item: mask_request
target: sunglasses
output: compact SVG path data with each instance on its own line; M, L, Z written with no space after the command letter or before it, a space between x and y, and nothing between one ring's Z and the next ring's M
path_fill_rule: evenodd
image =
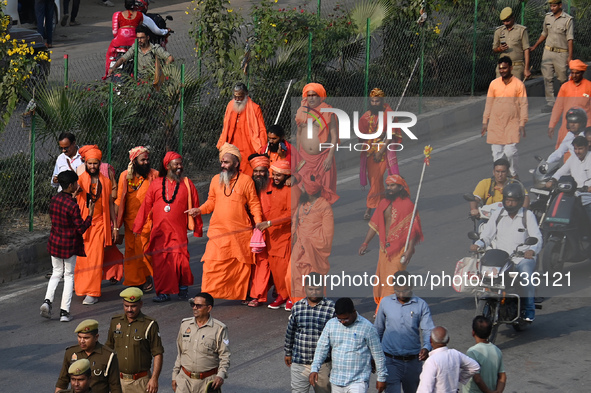
M189 304L191 308L195 308L200 309L207 306L206 304L197 304L193 301L189 301Z

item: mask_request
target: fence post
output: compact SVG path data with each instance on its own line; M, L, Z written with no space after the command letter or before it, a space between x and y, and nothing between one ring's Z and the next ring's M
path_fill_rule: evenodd
M201 23L199 27L198 44L198 79L202 78L201 77L202 57L202 27Z
M307 70L307 83L311 83L312 65L312 32L309 32L308 43L308 49Z
M421 27L421 38L420 61L420 67L419 90L419 98L418 111L420 115L422 112L422 104L424 85L424 61L425 39L425 28L426 22L424 22Z
M113 120L113 84L111 81L109 84L108 114L108 130L107 153L107 161L110 165L111 162L112 148Z
M64 56L64 86L68 87L68 64L69 56L70 55L66 54Z
M570 11L571 7L571 0L567 0L567 12L570 16L571 9Z
M134 45L134 71L133 76L134 74L134 80L137 80L138 78L137 72L138 68L138 41L136 37Z
M476 52L477 30L477 16L478 4L478 0L475 0L474 13L473 37L473 45L472 62L472 66L471 89L471 96L474 96L475 83L476 63Z
M179 145L178 150L179 154L183 155L183 149L184 127L184 104L185 82L185 64L181 64L181 78L180 99L180 103L179 126Z
M365 66L364 97L368 97L369 89L369 75L370 53L370 46L371 42L370 31L370 18L367 18L366 25L366 51Z
M33 111L31 123L30 144L30 153L31 157L30 162L30 194L29 221L29 232L33 231L34 208L35 192L35 143L36 139L35 120L36 116Z
M525 25L524 19L525 13L525 1L522 0L521 5L521 24L524 25Z
M317 16L318 20L320 18L321 6L321 0L318 0L317 5Z

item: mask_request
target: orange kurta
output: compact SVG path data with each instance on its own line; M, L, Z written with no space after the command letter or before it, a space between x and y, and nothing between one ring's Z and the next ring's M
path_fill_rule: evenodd
M241 158L240 167L241 172L246 175L251 176L253 171L249 164L248 157L252 154L260 152L263 147L267 144L267 136L265 124L260 106L247 97L247 103L243 112L239 114L233 109L234 105L234 100L230 101L227 106L224 118L223 130L217 144L218 149L226 142L236 146L240 151Z
M129 184L127 178L128 171L126 170L120 175L118 185L118 194L116 203L119 207L118 216L118 227L125 226L125 258L124 262L125 280L123 284L127 286L138 286L144 284L148 276L152 276L153 272L151 256L145 254L149 246L149 242L152 225L151 215L149 215L145 223L139 236L134 236L133 231L134 222L145 196L151 182L158 177L158 171L152 169L146 180L136 173L131 181L135 186Z
M74 273L75 291L78 296L82 296L86 295L94 297L101 297L101 283L103 276L103 265L105 253L105 247L112 245L110 211L109 198L111 190L111 181L106 177L99 173L99 179L102 189L96 202L91 226L83 235L86 257L78 257ZM95 195L97 185L91 185L91 177L86 171L79 176L79 183L82 190L77 196L77 201L84 219L88 216L89 210L87 206L87 194L91 192Z
M488 90L486 104L483 119L483 124L488 124L487 143L501 145L519 143L520 139L519 126L525 126L528 120L528 104L526 90L524 84L519 79L512 77L509 83L505 84L500 76L491 82Z
M209 293L215 298L221 299L242 300L246 298L251 271L251 266L254 262L254 257L250 248L250 241L253 229L251 219L245 207L247 207L256 224L262 221L262 212L261 207L252 178L243 174L239 174L232 179L229 187L219 184L219 175L214 176L210 184L208 199L200 208L202 214L208 214L213 212L208 229L208 240L205 252L202 258L203 267L202 290Z
M555 103L552 112L549 124L549 128L553 128L557 125L559 120L562 118L562 123L558 133L557 143L555 148L557 149L568 132L566 128L566 121L565 117L567 111L574 107L578 107L584 110L588 116L587 126L591 126L591 82L588 80L583 78L580 84L576 85L572 80L568 81L561 86Z
M292 233L295 239L291 256L291 290L290 297L293 302L305 297L302 276L315 272L324 275L329 272L330 267L328 258L331 252L334 230L334 221L332 207L324 198L320 197L312 203L306 203L297 207L292 223Z

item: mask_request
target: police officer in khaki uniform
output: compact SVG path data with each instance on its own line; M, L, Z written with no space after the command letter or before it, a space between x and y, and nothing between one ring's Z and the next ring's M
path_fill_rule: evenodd
M503 25L498 27L495 31L493 41L493 52L499 53L499 57L507 56L512 59L513 69L513 76L523 81L531 76L530 67L529 39L526 27L515 23L515 15L510 7L505 7L500 14L500 19ZM496 72L496 76L500 77L499 69L497 64Z
M56 386L56 392L63 389L67 389L70 379L68 371L71 365L78 360L85 359L89 359L91 374L90 383L93 393L122 393L119 377L119 370L117 356L111 349L99 343L98 324L96 320L89 319L83 321L76 327L75 332L77 335L79 345L73 346L66 349L61 371Z
M550 5L551 12L546 14L543 24L543 29L539 39L530 50L533 51L547 39L544 48L541 67L542 74L544 78L545 94L547 105L542 108L542 113L550 113L555 102L553 83L554 73L561 84L567 81L567 65L573 58L574 23L573 18L562 10L562 0L547 0Z
M193 317L183 319L177 339L178 353L172 375L172 388L177 393L197 393L216 392L222 386L230 364L230 354L228 334L226 325L210 316L214 301L213 297L208 293L202 292L189 301L193 311Z
M90 366L90 362L86 359L78 360L71 365L68 370L69 380L70 378L71 389L60 390L59 393L92 393L90 386L91 371Z
M156 393L158 389L158 380L162 367L164 350L160 336L158 323L152 318L143 314L141 310L143 303L142 299L143 293L139 288L130 287L119 293L123 300L124 314L114 316L111 321L106 345L114 349L118 355L121 384L123 393ZM153 357L154 359L153 372L150 372Z

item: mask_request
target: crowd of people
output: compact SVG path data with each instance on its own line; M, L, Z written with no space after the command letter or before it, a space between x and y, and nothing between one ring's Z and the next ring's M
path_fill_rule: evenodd
M500 350L488 341L493 322L480 315L471 322L475 344L465 355L447 347L451 336L444 327L434 325L427 302L413 295L407 271L416 247L423 239L420 216L416 213L408 184L400 173L396 153L384 146L402 141L400 131L377 136L360 158L360 182L370 186L363 216L370 228L357 253L364 256L372 239L378 234L379 250L376 273L382 283L391 275L395 285L374 286L375 313L373 323L358 314L351 299L328 300L322 278L329 272L334 228L333 204L338 200L336 181L337 117L321 109L330 108L323 85L311 82L303 88L301 105L295 114L296 138L292 146L280 125L266 127L260 107L250 97L246 85L237 82L225 112L222 132L218 141L220 171L210 182L207 200L201 204L195 185L183 172L183 156L167 151L157 171L151 167L149 150L139 145L129 151L129 167L117 177L96 145L78 146L74 134L62 133L59 138L60 154L51 182L59 191L50 204L52 226L48 247L54 268L40 312L43 317L51 318L56 289L62 276L64 281L59 320L69 323L73 288L87 306L100 300L102 279L116 283L123 279L124 314L112 318L105 345L98 344L98 321L84 320L76 329L79 346L67 348L56 391L67 388L69 381L76 392L157 392L164 350L156 321L141 312L145 293L155 290L154 303L170 302L173 296L189 302L194 316L182 321L177 338L177 356L172 376L172 388L177 392L218 392L226 379L230 362L228 328L210 315L216 299L236 300L247 306L291 310L285 337L285 364L290 368L292 392L367 392L371 372L376 372L378 392L456 392L464 383L463 392L503 392L507 380ZM518 179L517 143L524 137L528 114L527 94L521 78L529 77L529 47L525 28L515 25L513 11L507 8L500 13L503 26L496 31L493 50L500 53L497 79L491 82L481 128L493 152L493 176L477 184L469 213L478 216L478 204L503 203L486 225L473 249L491 245L510 252L527 237L539 238L517 263L517 271L532 274L543 241L535 217L527 208L530 199ZM565 29L571 80L563 84L551 109L549 137L562 117L556 152L547 161L565 159L566 163L554 177L571 174L582 188L582 201L591 219L589 183L591 132L586 131L591 113L589 82L582 77L587 65L572 58L572 40ZM210 215L200 293L190 298L189 290L195 281L189 264L188 235L203 236L203 215ZM358 121L361 132L374 135L389 108L383 91L376 87L369 95L369 109ZM533 286L523 290L525 321L534 321ZM560 0L550 0L554 19L572 23L559 8ZM546 38L553 43L554 28L547 28L536 45ZM116 246L125 242L124 256Z

